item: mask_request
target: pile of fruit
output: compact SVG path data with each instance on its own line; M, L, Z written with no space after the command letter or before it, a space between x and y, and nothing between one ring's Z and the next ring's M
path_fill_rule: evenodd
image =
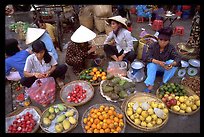
M65 132L69 130L74 126L77 124L78 117L77 114L76 110L72 108L67 108L65 105L61 104L57 104L57 105L52 106L47 109L44 113L41 120L41 125L43 128L41 129L48 131L52 133L58 133ZM53 125L54 127L54 131L52 130Z
M127 104L126 115L130 120L132 123L138 127L144 128L148 128L151 129L157 126L160 126L168 117L168 108L166 108L165 104L161 102L159 102L152 100L153 101L145 102L132 102L132 101Z
M128 80L115 76L111 75L108 75L106 80L102 83L101 82L102 91L104 95L109 97L110 99L114 101L115 99L116 101L121 99L121 100L127 97L128 95L129 94L134 92L135 90L135 84L133 82L129 82Z
M76 84L73 89L69 94L68 92L67 101L70 102L79 103L83 101L86 97L86 92L88 92L84 89L83 88L83 87L77 84Z
M29 112L26 112L26 114L19 116L21 115L17 115L15 119L11 125L9 125L8 129L8 133L30 133L34 130L36 123L36 122L33 117L33 114Z
M103 68L100 68L94 67L92 68L91 68L84 70L80 73L79 78L80 80L84 80L90 82L90 83L95 85L100 83L102 80L106 80L106 75L107 75L105 71L104 72Z
M118 133L122 132L122 131L124 127L124 117L122 113L118 113L115 107L106 105L100 105L100 106L96 108L94 107L91 108L88 112L87 116L84 116L82 120L83 120L84 129L86 133Z
M170 86L171 89L173 85L173 87L174 90L173 91L162 87L159 88L158 96L166 105L169 109L175 112L181 113L182 114L186 113L190 113L197 110L199 108L200 104L200 98L199 96L195 94L196 95L187 95L187 94L184 87L181 85L171 83ZM166 84L168 85L164 87L168 87L169 84ZM175 89L178 91L179 92L175 92ZM175 85L177 87L175 88L174 87Z

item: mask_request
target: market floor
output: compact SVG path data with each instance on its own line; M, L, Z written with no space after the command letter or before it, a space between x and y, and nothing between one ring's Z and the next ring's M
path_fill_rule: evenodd
M200 133L200 109L198 112L190 116L183 116L175 114L170 112L168 121L162 128L157 131L154 132L157 133ZM87 109L91 106L97 104L106 103L110 103L106 99L102 97L99 91L99 86L94 87L95 91L94 96L90 101L85 104L81 106L76 107L79 113L79 119L77 127L70 132L73 133L83 133L82 127L81 124L82 116L86 109ZM174 26L182 25L185 29L185 32L183 36L173 36L171 40L171 43L175 45L179 42L187 42L190 31L191 19L186 19L188 20L176 20L173 25ZM145 28L147 32L153 35L155 33L148 24L148 21L143 23L136 23L136 17L135 15L131 15L133 24L132 23L133 29L132 35L139 39L139 34L141 31L141 27ZM7 114L11 112L11 106L9 106L11 103L11 97L9 84L7 82L6 87L6 105L6 109L5 113ZM69 66L66 75L65 83L71 82L72 81L77 80L77 76L75 76L72 70L72 67ZM126 133L141 133L143 132L139 130L134 128L128 124L126 124L125 134ZM59 64L61 64L65 62L66 49L66 45L64 45L64 50L61 52L59 52ZM157 77L155 83L154 90L151 94L155 95L155 92L158 87L160 82L162 78L161 77ZM136 89L137 91L141 91L145 88L145 84L142 82L140 83L136 83ZM180 83L181 79L177 77L177 74L169 81L172 82ZM58 90L56 95L56 99L54 103L61 103L60 96L59 98L60 91ZM64 39L64 44L66 44L70 39L71 34L65 34ZM30 104L36 106L40 108L42 112L46 109L39 105L33 102L34 103ZM117 106L120 107L121 103L122 102L117 102L119 103L112 103ZM39 128L38 132L42 133L43 131Z

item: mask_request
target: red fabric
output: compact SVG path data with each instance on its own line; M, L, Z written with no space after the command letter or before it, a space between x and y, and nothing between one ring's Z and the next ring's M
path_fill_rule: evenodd
M154 30L158 30L162 28L163 28L163 21L161 20L154 20L153 22L152 29Z

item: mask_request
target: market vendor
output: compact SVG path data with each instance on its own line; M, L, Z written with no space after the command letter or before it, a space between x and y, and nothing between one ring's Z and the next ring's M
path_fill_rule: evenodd
M112 59L116 61L120 61L133 62L133 61L136 57L136 54L133 47L133 42L134 38L131 36L131 32L127 30L127 25L126 23L127 19L120 16L116 16L108 18L107 22L110 23L113 30L114 31L111 31L104 42L104 50L106 54L107 57L111 57Z
M92 55L95 51L96 50L96 46L93 46L88 43L89 41L93 40L96 36L96 34L92 31L86 27L82 25L72 34L71 38L71 42L68 46L67 48L66 59L66 63L71 66L73 67L73 71L75 74L80 73L84 68L85 70L85 59L86 59Z
M55 28L52 24L48 23L46 23L41 19L40 19L36 21L36 25L40 28L42 29L46 29L46 30L49 34L52 39L54 45L57 50L61 50L56 38L56 35Z
M40 40L36 40L36 41L32 43L32 48L33 54L29 56L26 60L25 66L24 69L24 76L21 80L21 84L26 87L31 87L33 83L34 83L36 79L50 77L54 77L60 88L62 88L62 87L64 84L63 80L65 79L65 74L67 70L67 66L64 64L58 65L58 64L54 57L51 53L49 53L45 46L45 44L44 42Z
M164 72L163 77L162 83L159 85L162 85L163 83L167 83L174 75L177 69L181 64L180 65L181 58L177 52L177 51L174 46L170 44L170 39L173 33L173 31L171 27L165 27L159 30L158 41L150 45L150 46L147 53L147 77L145 81L143 82L145 83L147 87L144 91L147 92L151 92L153 88L156 75L157 71L162 72Z
M18 45L18 41L16 39L10 38L12 39L6 39L5 44L5 57L6 55L5 64L5 73L7 80L16 81L20 80L23 76L24 78L23 71L27 57L32 53L31 51L27 49L25 50L21 50ZM15 69L15 71L12 71L12 69Z
M27 29L26 38L26 42L24 42L28 45L29 45L36 41L36 40L40 40L44 42L47 50L48 50L49 53L52 53L56 61L58 61L58 55L53 43L51 38L49 34L47 33L45 29L35 28L29 28Z

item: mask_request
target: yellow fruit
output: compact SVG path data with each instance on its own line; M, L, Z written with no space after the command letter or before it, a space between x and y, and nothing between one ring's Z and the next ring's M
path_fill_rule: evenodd
M194 103L190 100L188 98L184 103L188 106L190 106L190 108L193 104Z
M157 118L158 118L156 114L155 114L151 115L151 116L153 120L157 120Z
M184 110L185 110L187 106L185 105L187 104L181 103L180 106L181 109Z
M191 108L193 111L197 109L197 105L193 104L191 107Z
M185 113L185 110L179 110L179 113Z
M178 100L179 100L179 96L175 96L175 99Z
M195 101L201 100L199 99L201 98L197 95L193 95Z
M192 111L191 107L187 106L185 111L188 113L192 112Z
M107 77L106 76L102 76L101 78L102 80L106 80Z
M128 117L129 116L133 115L133 111L132 110L128 110L127 113Z
M162 122L162 119L160 118L159 117L156 121L156 122L159 126Z
M163 108L163 112L167 114L168 114L168 109L167 108Z
M106 76L106 72L102 72L102 74L101 72L102 76Z
M142 111L141 113L141 117L142 115L145 119L148 115L148 112L146 111Z
M134 122L136 125L140 125L141 124L141 120L139 119L135 119Z
M156 123L156 121L154 120L150 123L154 126Z
M146 127L147 125L145 121L142 121L141 124L141 126Z
M97 72L99 70L95 67L93 68L92 69L93 72Z
M135 118L139 118L140 115L136 113L134 115Z
M152 115L154 112L155 111L151 108L150 107L147 111L149 115Z
M148 128L152 128L153 126L153 124L152 123L148 123L147 126Z
M158 106L158 104L156 102L152 101L151 104L152 109L153 108L157 108Z
M140 115L139 118L142 122L143 121L146 119L144 117Z
M177 112L181 109L180 108L178 105L174 105L176 106L173 106L173 110Z
M149 116L148 117L147 116L145 120L147 123L151 122L152 118L153 117Z
M94 74L94 72L90 72L89 75L93 76Z
M97 80L97 76L93 76L92 78L94 81Z
M139 106L136 110L137 115L138 114L141 114L142 110L141 106L140 108Z
M86 119L88 118L84 118L83 120L84 124L86 124L88 120Z
M129 102L128 104L128 108L132 108L134 104L134 102Z
M200 105L200 100L199 100L194 103L199 107Z
M134 115L131 115L130 118L132 120L136 119L135 118Z
M179 100L181 103L185 101L184 96L180 96L179 99Z

